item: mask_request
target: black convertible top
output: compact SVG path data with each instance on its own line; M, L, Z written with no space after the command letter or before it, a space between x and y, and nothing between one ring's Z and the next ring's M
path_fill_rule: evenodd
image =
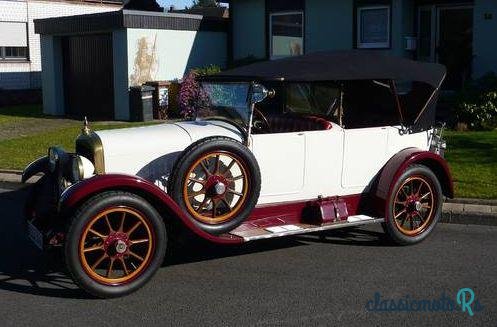
M289 57L282 59L259 62L225 71L205 78L206 79L241 79L278 80L301 82L324 81L337 81L374 79L385 80L408 80L427 83L435 89L439 87L445 76L446 70L444 66L439 64L421 62L399 57L385 55L369 50L350 50L346 51L317 52L295 57Z

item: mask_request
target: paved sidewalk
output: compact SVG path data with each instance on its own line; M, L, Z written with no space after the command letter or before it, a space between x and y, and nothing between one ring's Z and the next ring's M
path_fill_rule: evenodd
M445 223L467 224L486 225L497 225L497 200L477 199L455 198L457 199L447 199L443 206L443 213L441 221ZM18 188L21 180L22 172L13 170L0 170L0 184L7 185L4 187ZM29 180L34 183L40 176L35 176Z

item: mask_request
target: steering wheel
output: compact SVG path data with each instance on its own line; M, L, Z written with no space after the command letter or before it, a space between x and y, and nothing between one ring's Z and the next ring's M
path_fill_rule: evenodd
M265 131L269 131L272 129L271 128L270 124L267 118L259 109L255 108L254 109L254 115L257 115L260 120L254 120L252 124L254 129L255 129L261 132Z

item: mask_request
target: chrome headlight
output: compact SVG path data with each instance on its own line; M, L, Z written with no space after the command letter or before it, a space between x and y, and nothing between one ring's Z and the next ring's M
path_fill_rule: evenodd
M60 158L58 152L56 148L52 147L50 147L48 151L49 165L49 169L51 173L55 172L57 165L58 162Z
M82 180L84 176L84 170L83 163L80 156L74 156L71 163L71 182L76 182Z

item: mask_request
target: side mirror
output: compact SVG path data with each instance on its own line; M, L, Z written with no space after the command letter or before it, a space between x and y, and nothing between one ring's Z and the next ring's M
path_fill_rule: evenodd
M256 83L252 85L251 99L252 103L257 103L262 102L269 94L270 96L271 91L270 91L262 85L260 84L256 84Z

